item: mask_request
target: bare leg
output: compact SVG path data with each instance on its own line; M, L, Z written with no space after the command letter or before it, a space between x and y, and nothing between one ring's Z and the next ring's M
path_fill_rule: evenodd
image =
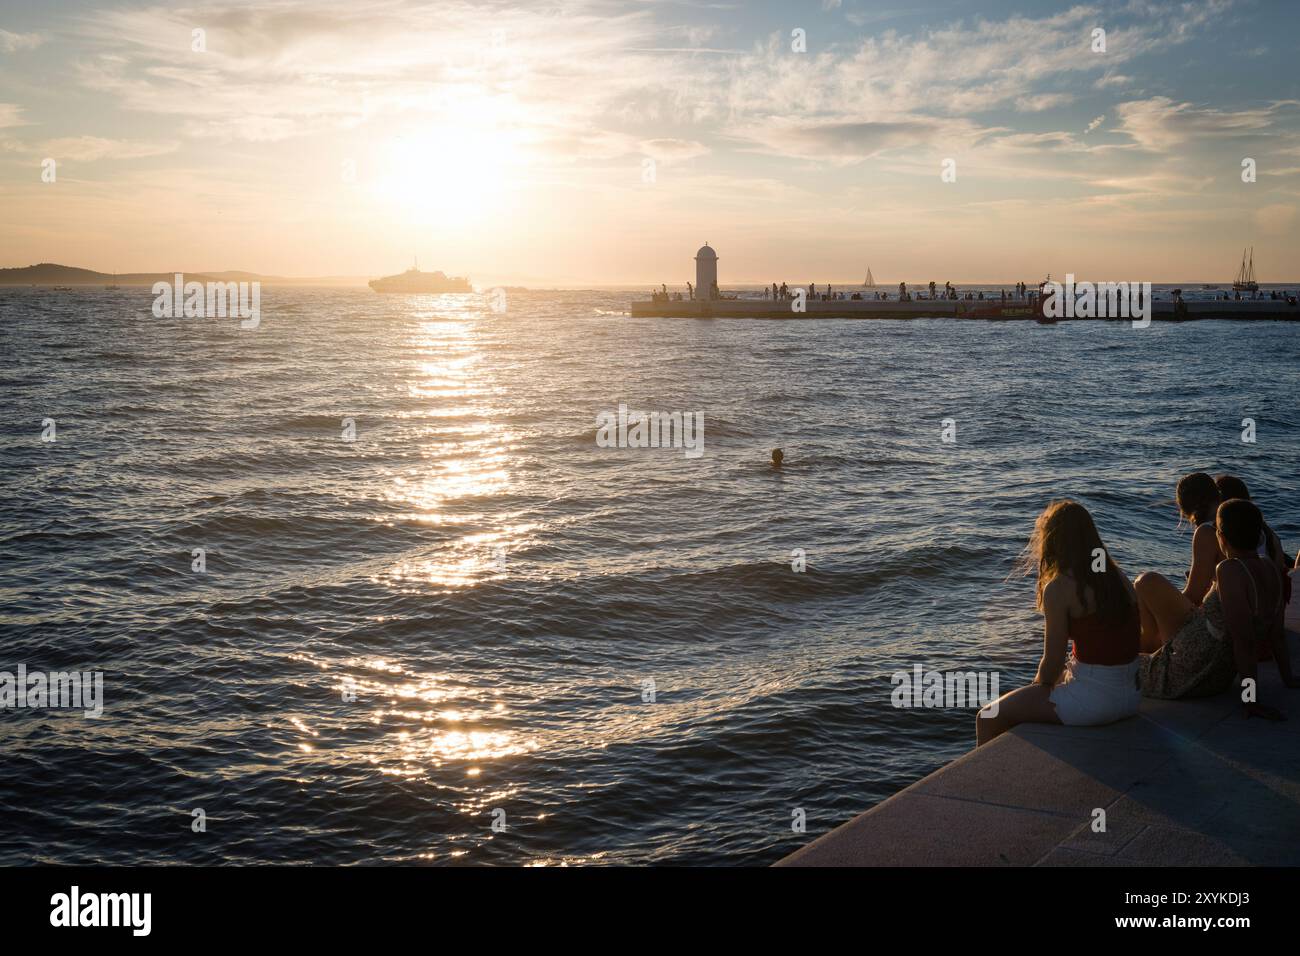
M1143 652L1151 653L1172 637L1194 612L1195 606L1182 592L1160 574L1152 572L1143 572L1134 582L1142 618L1142 635L1141 648Z
M977 716L976 725L977 746L986 743L1018 724L1028 722L1061 724L1055 708L1049 699L1050 689L1037 683L1011 691L981 710Z
M1141 624L1140 651L1147 654L1152 653L1161 646L1158 623L1154 615L1143 599L1142 591L1137 592Z

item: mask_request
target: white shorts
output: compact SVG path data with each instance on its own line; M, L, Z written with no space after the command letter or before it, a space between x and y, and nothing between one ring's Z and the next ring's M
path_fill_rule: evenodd
M1089 665L1070 658L1060 683L1055 686L1049 696L1062 723L1069 725L1091 726L1111 723L1137 714L1141 696L1137 683L1138 660L1122 665Z

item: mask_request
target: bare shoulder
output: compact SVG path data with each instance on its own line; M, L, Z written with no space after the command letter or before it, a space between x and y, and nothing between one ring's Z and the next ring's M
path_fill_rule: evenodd
M1249 573L1239 560L1223 560L1216 565L1215 572L1216 579L1221 587L1224 582L1235 584L1242 584Z
M1065 575L1061 574L1051 580L1043 590L1043 603L1045 609L1070 608L1077 599L1077 590L1073 579Z

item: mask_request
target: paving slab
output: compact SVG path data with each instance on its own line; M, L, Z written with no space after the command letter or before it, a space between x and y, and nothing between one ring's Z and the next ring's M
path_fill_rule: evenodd
M945 798L906 791L779 862L781 866L1032 865L1045 851L1067 837L1078 822L1060 815ZM961 843L955 843L952 835L961 833Z
M1010 865L1119 866L1300 865L1300 691L1284 688L1271 662L1260 668L1260 698L1290 716L1283 724L1244 718L1236 693L1189 701L1143 701L1139 716L1098 729L1026 724L961 757L778 862L777 866ZM1098 809L1105 813L1105 832L1092 830ZM1300 661L1300 636L1289 634L1295 659Z

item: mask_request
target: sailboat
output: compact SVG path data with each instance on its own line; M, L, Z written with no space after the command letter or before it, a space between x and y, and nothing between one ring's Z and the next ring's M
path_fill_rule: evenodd
M869 266L863 285L864 288L875 288L876 284L870 268Z
M105 290L114 291L120 290L120 286L117 284L116 273L114 273L112 283L105 286Z
M1239 272L1233 283L1233 290L1240 292L1257 292L1259 287L1255 277L1253 265L1253 247L1250 247L1248 264L1246 250L1243 250L1243 257Z

